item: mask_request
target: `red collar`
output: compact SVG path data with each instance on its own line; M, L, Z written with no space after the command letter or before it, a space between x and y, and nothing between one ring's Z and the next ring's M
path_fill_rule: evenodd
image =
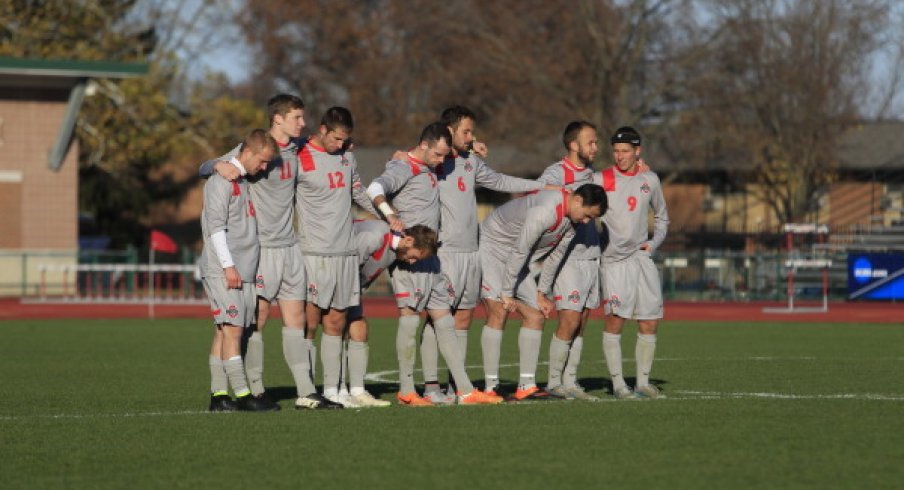
M638 174L639 173L639 169L637 165L635 163L635 167L633 172L625 172L620 169L616 163L613 167L617 172L623 175L628 176L633 176Z
M407 155L407 159L409 163L417 164L420 165L427 166L425 162L425 161L418 159L413 156L409 152Z
M325 148L319 146L314 143L313 140L308 140L308 141L307 145L311 147L313 149L319 152L326 152Z
M586 169L588 167L578 167L574 162L570 161L567 157L563 157L562 161L563 165L564 165L574 171L582 171Z

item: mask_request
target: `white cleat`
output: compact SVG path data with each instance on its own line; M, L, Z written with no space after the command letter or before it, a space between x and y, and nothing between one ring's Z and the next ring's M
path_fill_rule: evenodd
M566 388L569 394L571 394L573 398L580 400L587 401L598 401L601 399L598 397L590 394L586 392L582 386L578 385L574 385Z
M666 396L656 387L652 385L646 385L644 386L639 386L634 388L634 393L638 398L645 399L657 399L666 398Z
M369 392L365 391L356 395L351 395L350 397L353 402L357 404L358 407L366 408L377 407L387 407L391 405L390 401L374 398Z
M613 395L616 399L623 400L635 400L639 397L631 389L626 386L621 387L613 390Z
M333 402L341 405L345 408L361 408L353 399L349 394L337 393L337 394L326 397L329 400Z

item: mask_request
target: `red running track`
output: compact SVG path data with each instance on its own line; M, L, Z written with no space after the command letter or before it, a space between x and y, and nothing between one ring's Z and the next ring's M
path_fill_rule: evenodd
M765 302L665 302L665 321L721 321L859 323L904 323L904 305L897 303L845 302L830 303L828 313L763 313L763 307L785 307L785 303ZM83 318L148 318L148 306L139 304L94 304L22 302L17 298L0 299L0 320ZM155 306L155 318L209 318L209 311L206 305L159 305ZM391 318L396 316L396 308L392 298L365 298L365 312L367 316L378 318ZM484 317L483 308L478 308L477 317ZM601 314L598 310L593 313L594 318L599 319Z

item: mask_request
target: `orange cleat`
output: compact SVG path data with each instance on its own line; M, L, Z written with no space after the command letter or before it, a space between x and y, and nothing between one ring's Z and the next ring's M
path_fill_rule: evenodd
M536 386L524 389L518 389L512 397L513 401L536 400L547 400L551 399L550 394L542 390Z
M458 399L458 403L464 405L491 404L499 404L503 402L503 398L499 396L490 394L474 388L470 393L463 395L459 395Z
M432 402L418 395L417 392L412 392L407 394L397 393L397 399L401 405L416 406L416 407L423 406L435 406Z

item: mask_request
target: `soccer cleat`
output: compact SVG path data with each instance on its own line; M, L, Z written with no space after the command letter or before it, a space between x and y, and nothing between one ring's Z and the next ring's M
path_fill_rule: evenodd
M455 403L456 399L456 395L450 395L440 390L433 390L425 392L423 399L424 398L428 400L433 404L436 405L451 405Z
M335 409L340 409L344 408L343 405L336 403L327 399L315 392L297 399L295 403L295 409L310 409L314 410Z
M237 397L236 404L239 411L250 411L257 412L274 411L278 410L278 406L274 409L272 405L267 403L259 397L255 397L249 394L248 395Z
M401 392L397 393L397 398L400 404L404 405L420 407L421 406L434 406L434 404L428 399L420 397L416 392L412 392L404 395Z
M533 386L528 388L518 388L515 394L511 398L512 401L539 400L549 400L553 398L548 392L540 389L536 386Z
M254 396L259 402L262 406L269 407L267 410L270 411L279 411L281 408L277 403L270 398L264 393Z
M551 388L547 386L547 391L550 395L568 400L572 400L576 398L576 397L569 389L562 385L558 385Z
M326 399L334 403L340 404L345 408L359 408L359 406L352 398L348 393L338 393L334 395L327 396Z
M571 395L575 399L586 401L598 401L601 399L598 397L590 394L585 391L584 388L579 385L573 385L565 388Z
M392 404L388 401L384 400L375 398L369 392L365 391L356 395L351 395L351 399L360 407L364 408L377 407L387 407Z
M665 395L661 393L659 389L653 385L635 386L634 393L637 398L646 399L654 399L665 398Z
M626 386L623 386L613 390L613 395L616 399L625 400L632 400L638 398L636 394L631 389Z
M214 412L231 412L237 410L237 406L230 396L226 395L211 395L209 411Z
M470 393L458 396L458 403L464 405L491 404L499 404L503 402L503 397L488 394L477 389L473 389Z

